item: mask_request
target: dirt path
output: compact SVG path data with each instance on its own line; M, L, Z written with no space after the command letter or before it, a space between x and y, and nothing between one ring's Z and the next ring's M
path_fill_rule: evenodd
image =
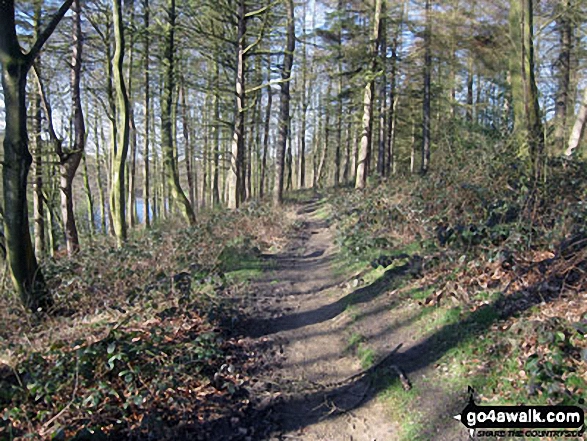
M333 244L333 230L315 214L321 201L314 200L298 209L298 221L302 223L295 237L281 253L267 257L269 268L262 279L253 286L253 300L256 310L248 330L250 336L270 348L265 360L266 367L255 387L261 398L263 421L259 423L255 439L387 441L397 439L397 429L381 403L374 398L371 375L352 377L362 371L357 357L348 351L348 333L344 331L345 305L342 299L348 294L341 285L345 282L333 272L332 263L336 250Z

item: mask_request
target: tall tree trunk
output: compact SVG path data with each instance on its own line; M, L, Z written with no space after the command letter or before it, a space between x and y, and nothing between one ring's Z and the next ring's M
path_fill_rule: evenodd
M73 181L84 152L86 135L85 130L85 123L81 100L81 90L80 86L83 43L81 25L81 7L80 0L74 0L72 5L73 17L73 45L71 78L74 139L71 151L64 151L60 147L57 151L60 161L60 169L61 209L68 255L72 256L79 251L80 247L79 239L74 210ZM57 145L61 147L61 142Z
M212 189L212 196L213 206L218 206L220 203L220 187L219 189L220 181L220 151L221 147L220 138L220 111L219 92L220 82L219 61L217 58L214 62L213 108L214 114L213 129L214 147Z
M533 35L533 0L511 0L509 17L510 35L513 47L510 56L510 71L512 91L514 106L514 131L519 151L519 155L527 161L530 170L535 179L539 179L541 172L541 160L544 149L543 131L538 98L538 93L535 78Z
M134 114L133 96L134 62L135 45L134 32L130 32L129 41L128 85L129 111L130 134L129 132L130 163L128 166L128 224L131 229L135 227L137 220L136 189L136 185L137 143L137 131ZM134 0L130 0L126 3L131 9L130 24L128 24L132 30L135 25L135 9Z
M113 195L112 191L113 187L112 181L113 175L115 155L118 133L117 115L114 80L114 68L113 51L111 44L113 29L113 14L107 14L103 43L105 47L105 68L107 77L106 80L106 93L108 105L108 110L107 114L110 127L110 149L104 148L104 156L105 160L108 195L109 200L107 205L108 223L108 232L111 236L116 237L114 225L114 208L110 202ZM100 129L104 142L104 147L106 144L102 125Z
M249 200L253 198L253 184L252 175L253 165L252 161L253 157L253 147L255 139L256 123L258 110L259 94L260 93L256 92L250 106L252 110L249 125L249 141L246 146L245 174L244 173L245 183L245 200ZM258 83L262 81L262 79L258 79Z
M256 112L257 117L255 123L256 129L255 133L256 157L256 165L255 163L256 176L253 177L255 185L254 193L257 198L260 197L261 180L262 156L263 134L264 124L262 111L263 109L263 95L262 90L259 90L258 104ZM259 73L259 81L262 82L263 80L261 71ZM260 71L262 68L262 63L260 63L259 67Z
M574 124L570 136L565 154L568 157L572 156L576 151L580 144L583 138L584 133L587 120L587 88L585 88L583 94L583 98Z
M387 87L386 78L387 47L386 34L386 17L385 4L383 4L382 8L380 44L379 52L382 74L380 78L379 99L379 126L378 147L377 170L378 174L382 177L385 176L386 164L385 160L386 144L386 91Z
M150 41L150 9L149 0L143 0L144 18L144 58L143 62L144 70L144 145L143 149L144 171L144 188L143 193L144 221L146 228L150 228L150 199L151 195L150 168L150 122L151 117L150 112L150 104L151 100L150 93L150 77L149 73L150 65L149 61Z
M288 134L286 154L285 163L285 186L287 192L293 190L293 149L292 136L291 119L291 115L288 124Z
M342 179L344 184L346 184L349 182L349 178L351 167L352 141L352 117L350 107L349 105L347 108L346 120L345 133L345 160L343 170L343 175Z
M308 64L306 46L305 43L302 47L302 79L301 116L300 141L299 164L299 185L302 190L306 185L306 142L307 120L307 113L309 105L308 80ZM305 37L307 33L306 24L307 2L303 2L303 34Z
M188 185L189 200L192 207L197 207L196 190L197 182L194 182L193 169L196 165L193 162L194 154L193 143L190 134L190 126L185 87L184 80L182 76L182 82L180 86L181 104L182 115L183 135L185 143L185 162ZM203 159L204 165L207 160L207 147L208 141L206 135ZM203 186L202 194L205 195L206 181L206 175L204 171Z
M372 77L368 80L364 90L363 101L363 116L361 140L357 168L355 188L365 188L367 180L370 170L373 117L373 105L374 91L375 75L377 68L377 61L378 51L381 33L381 28L380 24L381 18L382 4L384 0L376 0L373 22L373 41L371 51L372 63L370 75Z
M98 118L96 115L95 119L94 136L96 144L96 168L97 184L100 202L100 210L101 232L106 235L107 231L107 217L106 200L104 192L104 188L102 182L102 158L100 150L100 146L105 144L105 138L102 124L99 124ZM100 126L100 139L98 139L98 126Z
M91 236L95 234L94 211L94 200L93 195L91 189L88 171L86 155L85 151L82 160L83 166L82 171L85 191L86 195L87 203L87 209L89 228L89 232Z
M210 114L207 112L202 112L201 119L201 123L203 128L204 138L202 148L201 167L202 175L201 196L202 194L200 205L202 209L207 208L209 201L209 195L211 195L211 166L211 140L213 136L210 119ZM204 101L204 105L206 109L210 108L210 95L206 94ZM193 176L197 174L195 171L197 167L196 160L192 159ZM191 152L192 158L198 153L196 148L194 152L193 143L191 143ZM195 183L194 193L197 193L197 180L196 178ZM194 183L194 176L189 177ZM190 198L192 197L190 189Z
M40 97L36 93L32 100L32 110L34 125L32 175L33 173L33 201L35 248L36 258L41 259L46 255L45 240L45 224L43 194L43 169L42 150L43 142L41 138L41 130L42 120Z
M326 166L326 160L328 156L328 148L330 144L329 140L330 134L330 110L328 105L324 105L325 112L323 129L319 130L319 134L323 132L323 143L318 136L317 145L322 144L320 159L317 166L315 182L318 187L322 187L324 183L324 170ZM331 93L332 83L329 81L326 93L326 102L329 103L331 99Z
M431 8L430 0L426 0L426 26L424 38L424 49L425 53L424 66L424 90L423 103L422 142L422 150L421 173L424 174L428 171L430 158L430 147L431 141L430 137L431 129L431 72L432 68L431 45L431 16L430 12Z
M129 102L124 77L124 29L121 0L112 0L113 8L113 22L115 41L115 48L112 62L115 96L116 129L112 137L111 159L110 202L110 209L112 214L113 230L119 247L127 240L126 210L125 171L125 164L129 147L130 127Z
M50 306L52 302L35 256L29 229L27 198L27 179L32 159L28 146L26 111L26 92L27 74L41 49L71 5L72 0L65 1L40 34L27 54L22 53L16 32L14 0L5 0L0 3L0 62L2 66L2 84L4 96L5 118L3 181L4 208L4 229L7 258L12 280L16 290L25 306L33 310Z
M396 110L399 98L396 93L397 91L398 54L402 40L401 38L406 7L406 0L402 1L402 8L397 28L394 33L393 41L391 51L391 73L390 82L389 111L387 131L387 148L386 175L391 176L394 170L396 129L397 114Z
M33 119L33 161L32 165L33 183L33 211L34 225L35 251L37 259L41 259L46 255L45 238L45 228L43 186L43 167L42 150L43 142L41 136L42 124L41 97L39 92L34 92L31 102L31 111ZM40 31L41 11L41 0L35 2L35 37L37 39ZM40 65L40 56L37 60L37 69Z
M556 63L558 70L558 86L555 103L555 125L554 142L558 151L564 151L567 133L567 118L570 86L571 64L571 54L573 38L573 24L570 16L571 0L562 0L559 4L558 12L559 18L557 22L557 29L559 33L560 43L560 52Z
M243 170L245 126L244 115L245 110L244 106L245 98L245 80L244 53L246 46L245 37L246 39L246 11L245 0L238 0L237 56L236 65L236 98L235 117L230 159L230 167L228 173L228 208L233 209L237 209L242 201L242 195L244 186L243 177Z
M343 93L343 76L341 70L338 83L337 118L337 128L335 148L334 155L334 186L337 187L340 185L341 167L341 154L342 142L343 122L343 118L344 112L342 95Z
M264 121L264 128L263 149L261 169L260 192L260 197L263 198L265 190L268 187L266 182L267 170L267 161L269 145L270 128L270 124L272 104L272 88L269 86L267 89L267 98L266 111Z
M167 30L165 38L164 59L164 73L163 78L164 82L161 100L161 137L164 160L164 167L170 192L182 215L188 221L190 225L194 225L196 220L193 208L183 191L180 184L174 145L174 127L176 123L173 117L173 94L175 89L174 72L174 56L175 46L174 37L176 22L175 0L168 0L167 9L168 17Z
M473 99L474 91L474 74L473 57L470 53L468 58L467 79L467 83L466 114L466 121L472 124L474 115L474 97Z
M294 7L293 0L287 0L287 38L281 75L282 79L281 85L281 92L279 122L279 139L277 149L275 176L275 185L273 199L275 205L280 205L283 201L284 175L284 163L289 130L290 126L290 84L292 71L295 46L295 28Z
M335 149L334 168L334 186L337 187L340 182L341 152L342 144L343 116L344 112L343 107L343 55L342 51L343 41L344 15L339 18L340 23L337 35L337 57L338 61L337 65L338 73L338 91L337 102L338 106L337 111L337 137ZM338 5L337 9L339 14L344 14L344 7L342 0L338 0Z

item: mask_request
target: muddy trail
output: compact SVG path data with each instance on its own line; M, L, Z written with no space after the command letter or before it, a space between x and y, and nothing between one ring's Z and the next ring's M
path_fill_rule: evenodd
M370 388L368 377L354 381L351 377L361 371L358 360L346 352L346 337L337 326L337 317L344 311L344 305L338 301L342 293L340 286L345 280L334 275L331 266L336 251L333 245L333 234L327 222L314 216L320 202L316 200L298 210L300 225L296 235L279 255L267 256L269 268L254 287L253 298L256 304L256 318L250 322L250 336L268 344L270 349L266 356L267 367L260 380L261 407L264 411L264 436L268 439L341 440L393 440L394 428L382 407L369 398Z
M286 440L399 440L398 423L377 394L392 381L400 381L406 390L411 389L411 382L425 376L429 361L426 356L427 346L413 337L414 330L407 327L395 332L389 326L389 295L379 296L387 291L394 278L408 275L412 269L410 262L389 272L381 283L361 288L343 272L333 269L338 248L334 245L334 227L317 214L322 202L318 198L297 207L296 218L298 228L286 247L278 254L263 256L267 264L263 276L251 286L249 304L250 318L245 327L245 334L256 344L261 356L261 369L252 390L258 404L251 439ZM370 336L377 345L377 357L371 367L364 371L357 356L349 348L349 326L352 320L347 312L350 304L360 307L362 313L371 316L362 332ZM430 428L429 439L461 439L462 432L453 430L458 426L445 419ZM446 398L432 385L427 385L424 400L430 404L426 414L447 410Z

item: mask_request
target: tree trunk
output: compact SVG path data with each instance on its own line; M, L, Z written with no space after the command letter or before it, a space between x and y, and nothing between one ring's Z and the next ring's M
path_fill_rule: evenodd
M45 228L43 186L43 167L42 150L43 142L41 137L42 123L41 97L39 92L34 92L31 102L31 110L33 121L33 161L32 165L33 183L33 209L34 225L35 251L37 259L41 259L46 255L45 238ZM38 38L41 15L41 0L35 1L35 38ZM37 60L37 68L39 68L40 60Z
M286 162L285 170L286 174L285 181L285 187L287 192L293 190L293 145L291 123L291 118L290 116L288 126L288 136L286 153L286 157L285 164Z
M573 127L571 133L565 154L568 158L573 155L579 146L583 138L585 127L587 120L587 88L585 88L582 101Z
M467 88L466 111L466 122L473 123L474 107L474 101L473 97L474 93L474 81L473 62L473 58L470 53L468 60L467 77Z
M113 21L115 40L115 49L113 59L113 71L115 95L115 101L117 128L112 139L111 160L112 165L111 174L110 207L113 223L113 230L119 247L127 240L126 208L125 173L125 164L129 147L130 126L129 103L124 77L124 29L121 5L121 0L112 0L113 8Z
M74 0L72 5L73 15L73 42L72 65L72 75L71 79L74 139L71 152L65 152L60 147L57 153L60 159L61 203L61 208L68 256L72 256L80 250L80 245L74 210L73 191L73 181L83 155L85 147L85 123L81 100L81 91L80 87L81 75L82 52L83 46L81 24L81 7L80 0Z
M261 169L260 192L260 197L263 198L265 190L268 187L266 183L267 167L267 161L269 145L270 125L271 114L272 106L272 88L269 86L267 89L267 98L266 111L264 123L263 153L262 160Z
M93 195L91 189L88 171L86 155L85 152L82 158L83 166L82 172L83 174L84 187L86 195L87 203L87 210L89 226L89 233L92 237L95 233L94 210L94 200Z
M560 38L560 52L556 63L558 70L558 88L555 103L555 123L554 144L558 151L564 151L567 132L567 116L569 99L571 64L571 56L573 32L573 24L570 16L571 0L562 0L558 8L559 18L557 24L557 28Z
M97 184L100 202L100 212L101 232L106 235L107 231L107 218L106 199L104 194L104 190L102 182L102 169L101 165L102 159L100 149L101 144L105 144L105 138L102 125L100 124L96 115L95 122L94 134L96 145L96 168ZM98 126L100 126L100 139L98 139Z
M150 160L149 156L150 140L150 101L150 77L149 73L150 65L149 61L150 41L149 29L150 23L150 11L149 0L143 0L144 18L144 107L144 146L143 150L144 170L144 189L143 191L144 221L146 229L150 227L150 199L151 195L150 169Z
M192 169L196 166L193 162L194 155L193 144L190 134L190 127L185 88L183 77L182 78L182 82L180 87L182 119L185 154L185 162L188 185L189 200L192 207L197 207L196 190L197 182L194 182ZM202 195L205 195L206 181L205 165L207 160L207 147L208 141L206 135L204 143L203 168L204 172ZM205 197L203 197L203 201L205 201Z
M246 161L244 161L245 169L244 177L245 185L245 200L249 200L253 198L253 190L252 173L253 165L252 161L253 157L253 147L255 138L256 122L258 110L259 94L260 93L256 92L250 106L252 110L249 125L249 135L248 137L249 141L246 146ZM263 80L258 79L258 83ZM256 66L257 70L258 66Z
M323 143L320 138L317 139L317 146L322 145L321 153L319 162L318 162L315 179L315 184L319 187L323 187L324 170L326 166L326 160L328 156L328 152L330 132L330 110L327 105L323 104L325 112L324 123L322 130L319 129L319 134L323 132ZM326 93L326 102L329 103L331 99L331 93L332 83L329 81Z
M426 26L424 40L425 53L424 66L424 85L423 108L422 137L422 152L421 173L424 174L428 172L430 157L430 147L431 141L430 136L431 126L431 71L432 67L431 48L431 25L430 8L431 10L430 0L426 0Z
M221 147L220 138L220 114L219 91L220 83L219 60L214 60L214 80L213 103L214 118L213 125L214 150L212 188L212 196L213 206L218 206L220 203L220 190L219 186L220 172L220 151Z
M525 159L529 165L530 170L535 179L539 179L541 172L541 160L544 148L543 130L538 99L538 92L535 80L533 36L533 0L511 0L509 17L510 35L513 47L510 56L510 71L512 91L514 106L514 131L519 151L519 156Z
M387 87L386 80L386 61L387 52L386 29L386 20L385 9L382 9L380 44L379 50L382 74L380 78L379 99L379 130L377 168L377 172L381 177L385 176L386 166L385 157L387 143L386 142L386 91ZM381 6L384 8L385 4Z
M406 0L402 4L402 9L397 28L395 32L392 45L391 64L390 91L389 101L388 130L386 139L387 143L386 175L391 176L394 171L395 142L396 136L397 107L399 96L397 92L398 52L400 49L402 32L406 6Z
M137 152L137 129L135 124L133 98L134 60L135 47L134 32L130 32L129 45L128 80L129 116L130 131L129 133L130 163L128 166L128 224L131 229L134 228L137 222L136 189L136 174ZM135 25L135 11L134 0L130 0L124 3L131 9L131 13L129 26L132 30Z
M349 182L349 177L351 165L352 143L352 137L351 133L352 119L351 111L349 106L346 113L345 136L345 157L343 171L342 180L345 185Z
M233 209L237 209L242 201L242 195L244 186L243 177L243 171L245 124L244 118L245 84L244 51L246 47L245 39L246 35L245 0L239 0L238 5L237 53L236 68L236 99L235 118L232 143L231 147L230 166L228 180L228 208Z
M307 120L307 113L309 105L308 80L307 81L308 66L306 46L305 43L302 47L302 76L301 119L300 139L299 166L299 185L302 190L306 185L306 142ZM303 35L305 36L307 32L306 28L306 24L307 2L303 2Z
M73 180L82 158L85 144L85 130L79 87L80 72L74 72L82 66L76 64L76 50L78 54L80 49L77 45L81 41L77 40L74 49L72 68L72 89L73 113L72 124L74 129L70 128L70 134L73 130L74 139L70 141L74 147L68 151L63 150L63 141L57 138L53 124L53 113L37 68L36 66L34 71L38 86L38 92L45 109L50 141L59 159L59 189L61 204L61 216L68 256L72 256L79 251L79 240L73 205ZM80 136L78 132L80 129L84 133Z
M44 279L39 271L32 245L29 229L26 186L28 173L32 158L28 150L26 123L26 103L25 99L26 81L26 68L17 60L8 60L4 59L2 63L3 73L2 83L6 116L6 123L4 143L3 183L4 187L4 231L7 256L13 283L25 306L35 310L40 307L48 307L51 302L45 287Z
M27 73L41 49L71 5L72 0L66 0L37 38L28 54L23 54L16 33L14 0L0 1L0 62L2 66L2 84L4 96L5 118L4 158L3 171L4 215L4 230L8 264L15 289L25 306L33 310L49 307L52 302L36 260L29 229L27 197L27 178L32 160L28 147L28 140L26 114L26 91Z
M173 93L175 89L174 72L174 52L175 48L174 37L176 22L175 0L168 0L168 27L165 38L164 59L164 73L163 78L164 82L161 100L161 138L163 151L165 172L170 191L174 201L176 202L184 218L188 221L190 225L194 225L196 220L193 208L182 190L179 179L179 173L177 167L177 160L174 154L174 132L173 128L176 122L173 116Z
M381 19L382 4L384 0L376 0L373 24L373 42L371 50L372 63L370 75L373 78L369 78L365 87L363 97L363 116L361 142L358 159L355 188L365 188L370 170L373 117L373 103L374 93L375 75L377 68L377 61L378 51L381 33L381 27L380 23Z
M290 85L293 63L293 59L295 47L295 30L294 7L293 0L287 0L287 38L282 70L281 75L282 79L281 86L281 92L279 122L279 139L277 149L275 176L275 185L273 199L275 205L280 205L283 201L284 175L284 163L290 123Z

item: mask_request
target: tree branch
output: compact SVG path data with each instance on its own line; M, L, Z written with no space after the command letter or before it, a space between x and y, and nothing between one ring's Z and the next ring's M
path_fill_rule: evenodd
M246 89L245 94L249 94L256 91L267 87L271 87L273 85L285 83L291 81L291 78L286 78L288 79L284 79L272 80L268 82L254 87L249 89Z
M276 1L265 6L257 10L249 12L245 14L245 18L248 18L261 14L271 8L278 3L279 3L283 0L276 0Z
M61 20L70 8L74 0L66 0L45 28L39 35L33 46L30 50L25 56L28 67L32 66L33 63L38 54Z

